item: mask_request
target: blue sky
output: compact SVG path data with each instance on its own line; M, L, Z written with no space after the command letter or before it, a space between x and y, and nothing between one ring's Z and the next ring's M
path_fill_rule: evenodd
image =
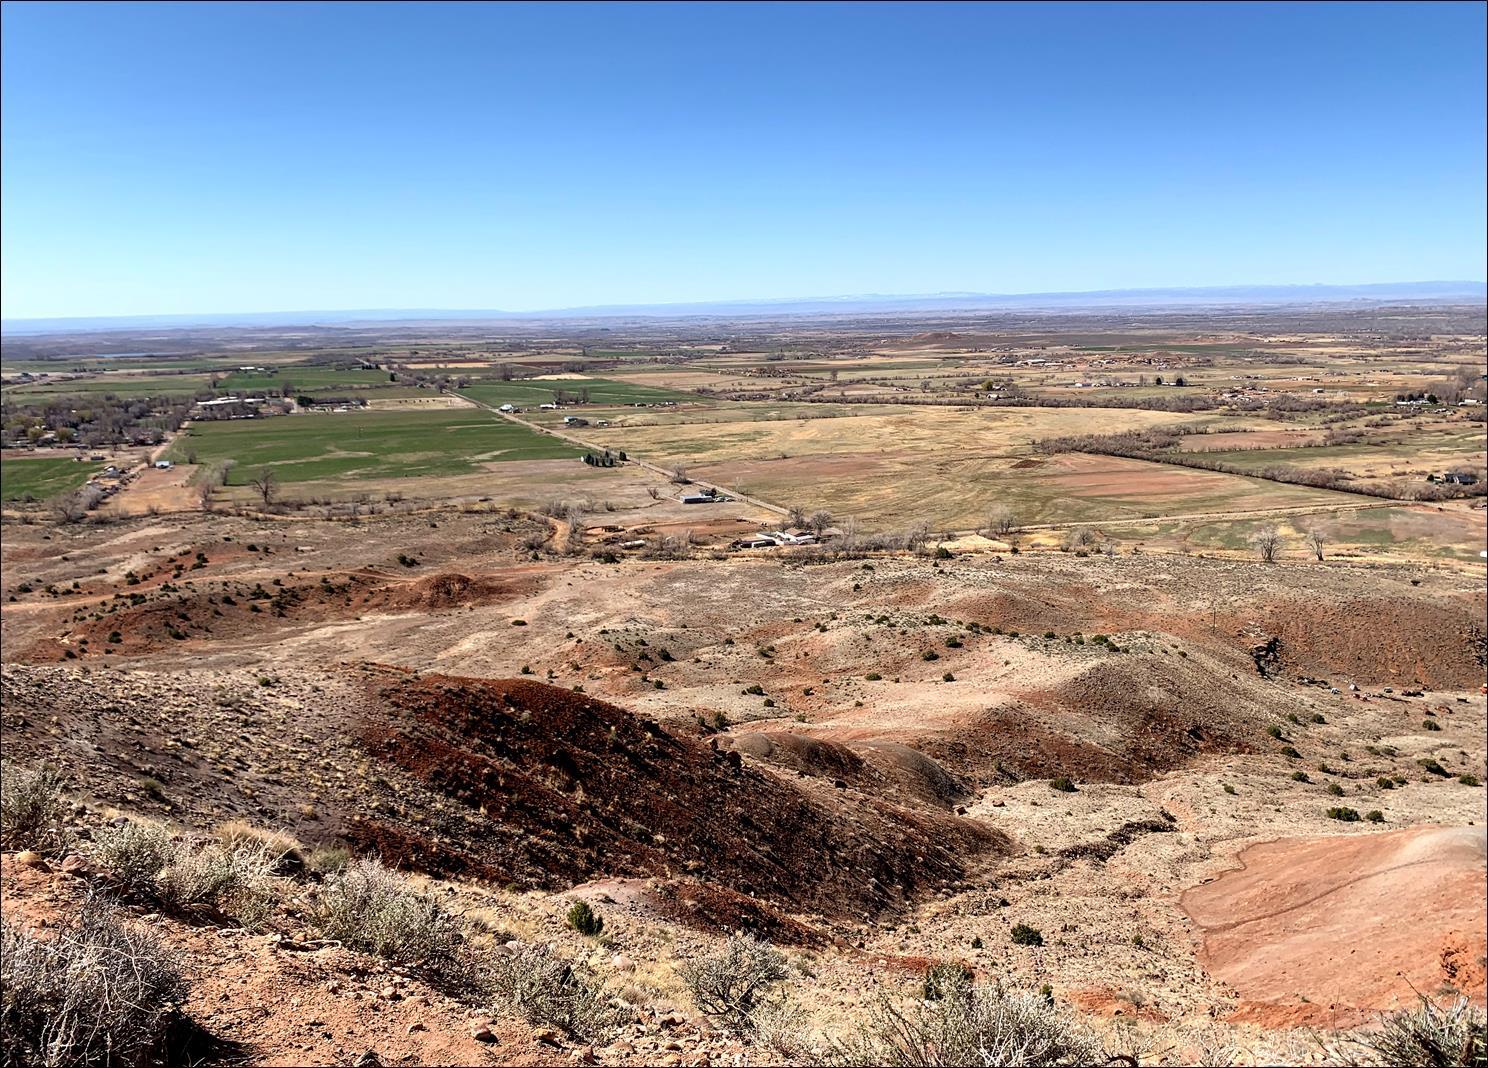
M182 5L5 3L3 32L3 316L10 317L377 308L535 308L860 293L1011 292L1221 284L1483 279L1485 233L1484 4L1105 5Z

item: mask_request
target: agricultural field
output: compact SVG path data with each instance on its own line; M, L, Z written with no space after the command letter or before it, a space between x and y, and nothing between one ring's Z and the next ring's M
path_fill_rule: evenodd
M216 386L221 391L279 392L290 386L297 392L311 393L358 387L385 385L392 380L388 372L369 369L340 369L316 366L289 366L272 370L268 373L236 371L222 378Z
M78 488L102 468L102 464L83 462L70 458L29 457L23 458L0 458L0 494L5 501L24 500L43 501Z
M583 450L477 410L436 411L319 414L192 424L171 446L170 457L182 461L191 457L204 466L231 460L235 465L230 481L238 484L268 467L281 483L367 481L391 479L423 479L468 474L505 462L573 458Z
M483 379L458 391L481 403L496 406L509 403L520 407L535 408L541 404L553 402L558 392L574 395L587 391L588 404L621 406L637 404L674 403L702 403L704 399L693 393L625 381L568 374L562 374L522 380L504 381Z

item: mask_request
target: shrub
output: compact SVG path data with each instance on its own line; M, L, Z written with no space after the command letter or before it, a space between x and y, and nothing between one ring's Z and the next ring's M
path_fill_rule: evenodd
M924 1000L934 1000L948 996L956 996L973 981L974 975L964 964L957 962L941 962L933 965L927 970L922 984L921 995Z
M566 919L569 927L583 935L592 937L599 934L605 925L603 919L596 914L588 902L580 900L574 903L568 911Z
M939 659L939 654L933 650L925 650L922 654L922 661L934 661Z
M1338 783L1331 783L1327 786L1326 791L1329 795L1337 797L1344 796L1345 791Z
M1395 784L1392 779L1382 776L1377 778L1376 783L1377 787L1381 789L1387 790L1395 788Z
M1011 940L1015 945L1032 946L1042 946L1044 942L1043 936L1039 930L1023 923L1018 923L1012 927L1010 934Z
M399 876L374 859L365 857L326 880L313 906L312 921L323 936L403 964L430 968L454 963L461 934L458 921L446 911L438 900L411 887Z
M727 1024L738 1029L747 1029L751 1015L764 999L773 985L788 976L786 958L767 943L748 935L732 937L721 953L703 956L684 962L679 970L699 1009L707 1014L721 1017Z
M1061 792L1071 793L1076 791L1076 787L1072 780L1067 776L1060 776L1051 780L1050 785L1051 789Z
M1381 810L1371 810L1365 814L1365 820L1374 823L1385 823L1385 816Z
M1081 1027L1067 1009L1036 993L1008 992L999 987L977 987L968 983L946 996L901 1009L882 997L852 1037L832 1043L824 1060L831 1065L912 1068L923 1066L1036 1066L1106 1064L1106 1053L1097 1039Z
M597 1038L612 1030L619 1022L619 1014L590 976L553 953L546 946L534 945L512 950L501 949L492 956L484 977L490 994L499 1002L497 1010L514 1012L533 1024L554 1027L578 1038Z
M5 923L0 935L0 1032L5 1038L7 1065L66 1065L87 1068L144 1063L165 1037L175 1004L183 1000L187 991L176 961L151 931L124 925L117 909L98 897L89 896L71 922L43 940Z
M1346 822L1356 822L1361 819L1360 815L1355 809L1348 807L1331 807L1326 810L1326 815L1330 818Z
M272 912L278 896L279 881L274 874L280 858L263 845L226 846L216 843L188 842L179 844L172 861L155 877L159 895L165 902L179 909L209 908L234 919L248 927L256 927Z
M1401 1068L1420 1065L1469 1067L1483 1065L1488 1039L1484 1013L1462 996L1446 1007L1422 995L1418 1007L1385 1015L1378 1030L1354 1033L1351 1040L1363 1050L1362 1063Z
M865 681L880 681L882 678L882 674L875 672L870 672L865 677Z
M1476 787L1481 785L1481 781L1475 775L1468 773L1458 776L1458 783L1471 787Z
M1441 731L1442 729L1439 723L1431 719L1427 719L1422 721L1422 729L1429 731Z
M0 847L7 849L31 849L41 852L54 852L64 848L70 839L65 824L70 809L63 797L63 780L53 769L44 766L32 769L21 769L9 763L0 764Z
M126 891L135 894L154 895L156 877L170 862L177 848L169 831L161 825L132 821L118 826L110 826L95 833L90 853L93 860Z
M1307 783L1311 782L1309 775L1306 771L1298 770L1291 773L1291 779L1296 782Z
M1420 766L1429 773L1435 775L1442 777L1449 777L1450 773L1436 760L1432 758L1426 758L1419 761Z

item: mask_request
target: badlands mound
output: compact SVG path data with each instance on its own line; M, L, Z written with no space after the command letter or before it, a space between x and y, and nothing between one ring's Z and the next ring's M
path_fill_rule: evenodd
M1211 974L1234 988L1240 999L1235 1019L1266 1024L1345 1026L1363 1021L1374 1012L1413 1004L1420 993L1435 994L1448 987L1484 1003L1485 918L1483 908L1485 833L1483 827L1418 827L1379 834L1285 839L1254 845L1239 854L1240 867L1183 894L1182 907L1199 929L1202 942L1201 961Z
M810 779L784 778L765 768L745 765L739 754L679 734L610 703L534 681L407 675L379 688L377 696L388 713L369 715L360 733L367 752L482 817L464 848L475 866L501 881L553 889L600 876L668 876L701 873L723 886L801 909L833 915L881 912L931 890L961 883L974 859L1009 850L1005 835L933 808L901 805ZM418 850L406 851L383 829L371 821L362 823L353 837L401 862L419 863Z

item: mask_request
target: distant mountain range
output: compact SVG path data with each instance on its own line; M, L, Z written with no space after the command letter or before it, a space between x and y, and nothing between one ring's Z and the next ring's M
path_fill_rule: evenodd
M67 318L21 318L0 320L0 334L15 335L213 327L349 326L358 324L404 322L464 322L596 318L660 318L819 315L930 311L1071 310L1118 307L1143 308L1335 303L1339 302L1488 303L1488 285L1480 281L1430 281L1355 285L1269 285L1138 289L1016 294L957 292L919 295L861 295L641 305L605 305L516 312L491 309L377 309L181 315L108 316Z

